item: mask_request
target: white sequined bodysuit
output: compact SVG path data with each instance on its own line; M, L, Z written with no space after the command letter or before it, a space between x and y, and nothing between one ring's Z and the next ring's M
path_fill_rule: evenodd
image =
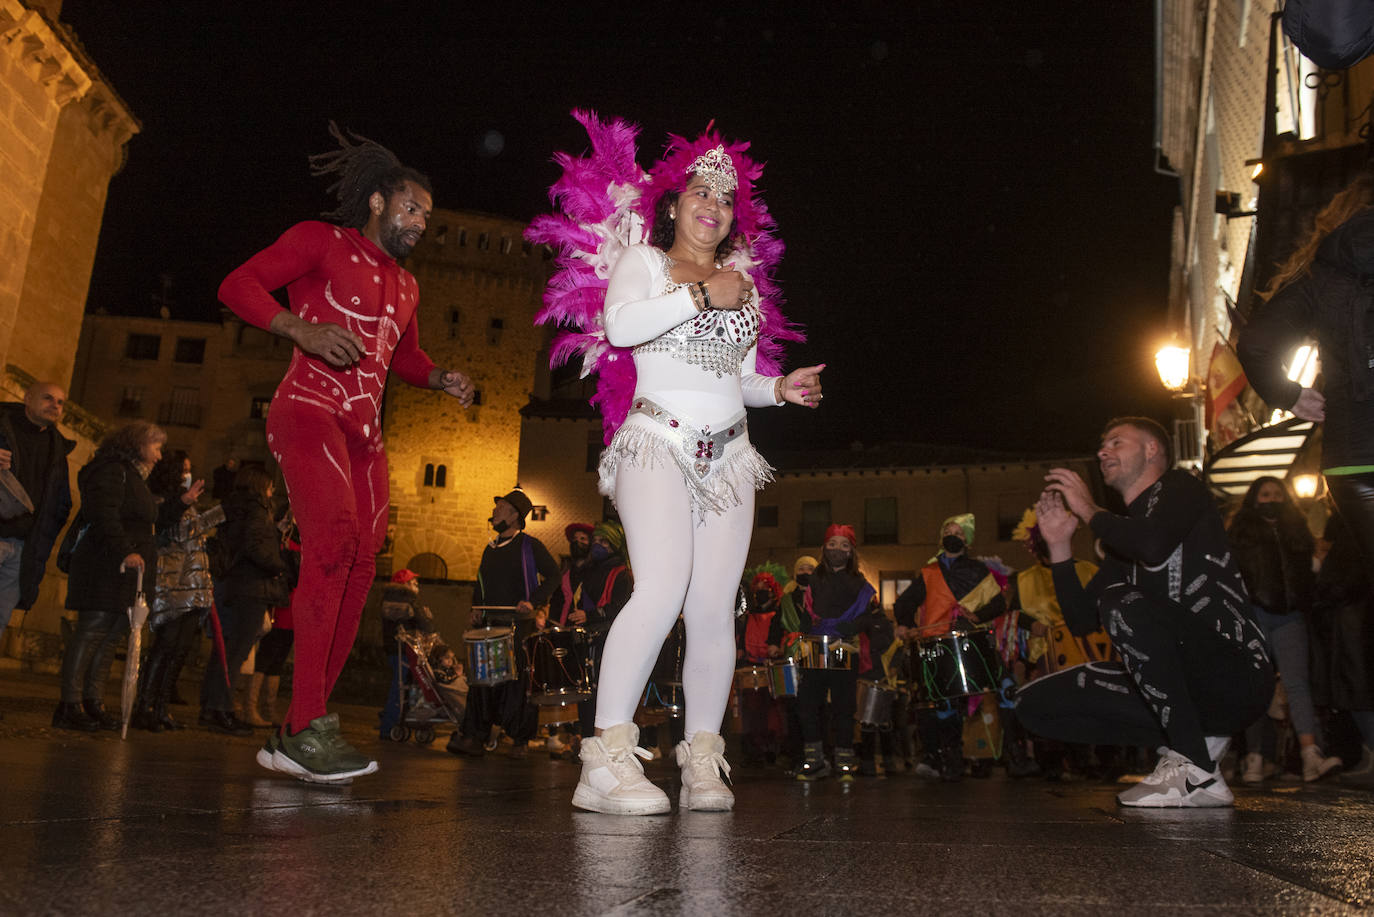
M617 469L624 464L658 465L673 462L680 468L699 516L739 504L739 488L760 489L771 477L771 469L749 442L744 407L774 406L775 377L757 375L754 362L761 315L752 301L740 310L711 310L698 314L686 286L672 281L668 256L650 245L636 245L624 251L610 278L603 318L609 344L632 348L638 379L629 415L601 457L600 491L613 498Z

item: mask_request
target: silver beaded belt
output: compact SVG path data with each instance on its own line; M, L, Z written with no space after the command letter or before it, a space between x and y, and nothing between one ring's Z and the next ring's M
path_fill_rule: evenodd
M636 397L629 413L643 415L669 428L680 437L683 450L691 461L696 474L703 478L707 476L714 462L723 456L729 443L745 435L747 428L746 414L742 411L735 417L723 424L716 425L716 430L712 430L710 425L698 426L688 418L673 413L647 398Z

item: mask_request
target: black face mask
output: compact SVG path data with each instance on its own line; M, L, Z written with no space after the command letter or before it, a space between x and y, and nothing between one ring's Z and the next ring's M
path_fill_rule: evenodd
M570 545L570 555L572 559L579 560L588 557L590 550L590 545L578 542L572 542Z
M1272 501L1259 503L1255 505L1256 512L1263 518L1270 521L1276 521L1280 516L1282 504L1279 502Z
M966 545L964 540L958 536L950 534L944 536L941 543L945 553L953 555L961 553L965 548Z
M488 520L491 527L497 534L498 536L505 533L510 528L510 524L504 520L500 521L497 521L493 519Z
M851 557L851 553L847 551L836 549L824 549L823 554L825 563L832 569L842 569L847 565Z
M753 603L756 611L764 611L771 603L773 599L772 592L767 590L760 590L753 593Z
M799 588L804 588L809 585L811 578L811 573L801 573L796 575L795 580Z

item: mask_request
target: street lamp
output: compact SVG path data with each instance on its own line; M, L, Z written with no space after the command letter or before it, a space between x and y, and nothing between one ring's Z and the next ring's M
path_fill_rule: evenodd
M1320 482L1318 475L1312 474L1301 474L1293 478L1293 489L1296 496L1300 499L1312 499L1317 495Z
M1180 393L1187 389L1191 378L1190 367L1190 350L1176 343L1170 343L1160 348L1155 355L1156 369L1165 388L1173 392Z

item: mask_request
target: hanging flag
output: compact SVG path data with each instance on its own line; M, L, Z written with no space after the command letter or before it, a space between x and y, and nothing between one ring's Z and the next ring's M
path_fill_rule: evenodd
M1217 341L1212 353L1207 378L1208 399L1207 408L1207 422L1210 429L1214 422L1239 396L1248 384L1238 357L1225 341Z

